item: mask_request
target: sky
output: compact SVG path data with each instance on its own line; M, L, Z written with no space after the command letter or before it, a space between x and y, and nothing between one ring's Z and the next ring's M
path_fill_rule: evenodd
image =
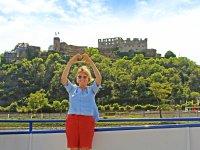
M148 48L156 49L162 56L169 50L175 53L177 57L186 57L200 65L199 53L200 49L200 0L30 0L0 0L0 53L12 50L17 43L28 43L34 46L40 46L42 50L47 50L49 46L53 44L53 38L57 32L62 42L65 42L70 45L94 47L98 47L98 39L121 37L125 40L127 38L135 38L148 39Z

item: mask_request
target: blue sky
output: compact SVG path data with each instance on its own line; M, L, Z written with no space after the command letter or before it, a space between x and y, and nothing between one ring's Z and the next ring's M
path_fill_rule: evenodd
M117 37L128 38L148 38L148 48L154 48L163 55L169 50L172 50L178 57L181 56L187 57L200 65L199 53L200 49L199 39L200 33L200 0L31 0L0 0L0 53L13 49L16 44L20 42L26 42L31 45L40 46L43 50L47 50L49 45L52 45L55 32L60 32L59 37L68 44L84 46L97 47L98 43L98 39Z

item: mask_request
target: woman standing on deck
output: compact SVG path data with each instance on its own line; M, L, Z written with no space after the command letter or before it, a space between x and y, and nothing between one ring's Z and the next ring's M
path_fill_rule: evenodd
M62 84L64 85L66 89L69 94L69 109L66 121L66 129L67 143L67 147L71 150L90 150L92 147L92 142L94 133L95 121L98 121L99 117L99 114L97 106L95 100L95 96L100 87L102 78L100 73L96 66L89 56L86 54L77 54L71 58L68 62L62 74L61 79ZM89 64L91 66L95 76L95 80L93 81L93 79L89 70L86 66L81 66L78 70L76 76L76 78L78 85L75 85L70 82L68 78L68 75L72 64L80 62L77 60L79 59L83 59L83 63ZM94 82L89 86L87 85L92 82Z

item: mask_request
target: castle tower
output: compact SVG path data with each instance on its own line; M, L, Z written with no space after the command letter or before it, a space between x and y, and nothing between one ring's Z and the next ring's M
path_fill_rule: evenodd
M54 37L53 47L55 51L59 52L60 50L60 38L58 37Z

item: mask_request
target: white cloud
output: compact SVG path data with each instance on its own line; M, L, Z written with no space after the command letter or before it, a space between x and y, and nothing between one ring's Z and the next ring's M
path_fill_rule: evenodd
M38 12L42 13L51 12L55 10L59 11L54 7L55 1L53 0L48 0L50 1L42 0L36 0L32 1L26 0L13 0L11 1L0 1L0 7L2 12L6 14L10 14L14 13L23 14L38 13Z
M60 39L70 44L96 47L98 43L97 39L114 37L131 38L148 38L148 47L157 49L159 54L160 53L164 54L167 50L171 50L181 56L187 56L200 64L199 59L196 54L200 49L198 42L198 40L200 33L200 21L197 19L200 18L200 8L196 5L192 4L190 0L166 1L149 1L141 0L137 2L134 9L125 15L121 16L114 12L113 13L114 7L110 9L111 6L107 6L105 0L66 0L61 2L60 0L51 0L47 2L46 0L25 1L18 0L8 1L0 1L0 36L1 44L0 51L6 50L10 50L19 42L27 42L32 45L41 46L42 49L47 49L53 42L53 37L55 32L60 32ZM186 4L192 8L185 7Z

